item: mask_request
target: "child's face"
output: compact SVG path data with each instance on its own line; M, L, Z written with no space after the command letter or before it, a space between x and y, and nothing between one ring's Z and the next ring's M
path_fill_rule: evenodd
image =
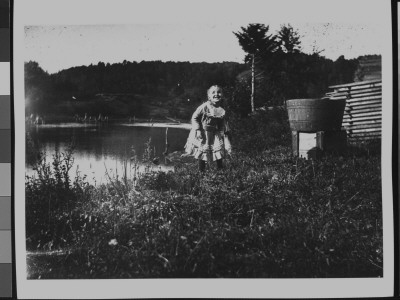
M221 101L223 96L222 89L219 87L211 87L209 91L208 92L208 100L212 102L212 104L216 105L220 104Z

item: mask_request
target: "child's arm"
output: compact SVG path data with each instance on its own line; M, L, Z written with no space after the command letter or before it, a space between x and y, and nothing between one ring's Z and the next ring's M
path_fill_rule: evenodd
M192 127L195 130L202 130L202 125L201 121L203 114L203 105L200 105L193 114L191 119Z
M201 140L203 139L203 133L202 122L201 122L204 111L204 105L200 105L193 114L191 119L192 125L193 130L195 130L195 137Z

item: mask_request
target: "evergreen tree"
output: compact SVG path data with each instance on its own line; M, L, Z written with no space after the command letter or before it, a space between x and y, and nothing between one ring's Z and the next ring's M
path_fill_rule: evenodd
M238 39L239 43L242 48L247 54L244 62L250 62L251 66L252 89L251 94L251 109L253 113L255 109L254 105L255 91L255 80L257 76L255 71L257 62L264 60L268 57L270 53L275 52L278 48L279 44L276 40L276 36L272 35L273 34L268 35L269 27L262 24L254 23L256 24L250 24L246 27L241 27L242 32L233 32Z
M282 25L279 32L278 33L278 37L280 41L280 47L283 52L288 53L299 53L301 49L300 44L300 36L298 32L290 25L289 24L287 25Z

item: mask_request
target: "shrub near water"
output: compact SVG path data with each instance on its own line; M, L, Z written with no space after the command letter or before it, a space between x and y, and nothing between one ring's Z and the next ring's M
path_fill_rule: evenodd
M62 258L63 266L41 274L43 278L119 278L250 277L287 278L294 277L365 277L382 276L382 231L380 159L379 155L327 157L320 161L307 161L291 157L289 147L277 147L270 151L248 153L238 152L225 162L225 170L221 172L211 170L202 177L197 172L194 162L177 166L174 173L154 172L150 170L140 178L136 188L131 181L116 180L107 185L91 189L88 201L75 201L76 207L68 212L74 226L70 227L70 252ZM54 211L52 218L56 219L63 213ZM27 202L32 201L29 195L36 197L34 192L27 196Z
M79 202L84 201L88 201L91 187L85 182L85 177L81 177L78 173L74 180L71 179L68 173L73 164L73 148L69 147L65 154L56 153L51 164L47 162L44 153L40 154L37 162L34 168L36 172L35 176L27 176L25 185L26 205L26 224L27 250L42 249L52 250L57 247L63 246L67 246L71 239L72 226L74 226L73 217L74 210L79 206Z

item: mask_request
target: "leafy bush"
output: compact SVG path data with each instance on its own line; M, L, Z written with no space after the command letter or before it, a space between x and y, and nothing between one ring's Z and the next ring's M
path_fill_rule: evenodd
M236 116L232 116L229 121L232 132L232 142L236 148L245 152L263 151L269 149L271 149L277 146L289 146L291 139L288 117L286 109L278 107L270 110L262 110L251 116L246 118L241 118Z
M68 245L72 238L70 234L73 225L73 216L74 210L77 206L79 201L88 201L89 197L89 192L92 188L85 180L85 176L82 176L78 173L72 182L69 172L73 164L73 149L71 148L65 153L56 153L51 164L46 161L46 157L43 153L39 156L39 160L34 168L36 175L32 176L26 176L25 190L26 198L26 225L27 247L29 249L42 248L50 250L62 246Z

